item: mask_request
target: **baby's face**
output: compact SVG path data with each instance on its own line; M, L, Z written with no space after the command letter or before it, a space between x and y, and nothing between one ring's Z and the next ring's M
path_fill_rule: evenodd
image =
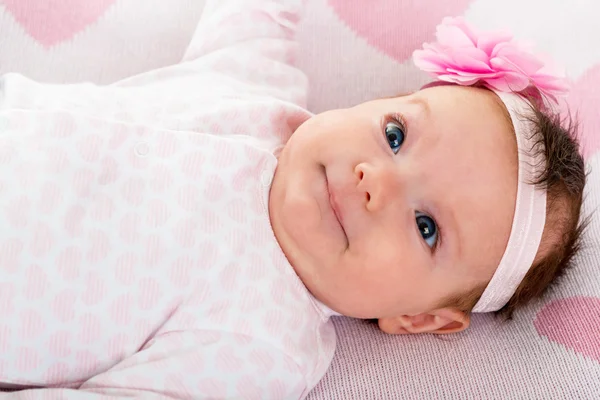
M300 278L315 297L335 311L357 318L379 318L418 314L436 309L444 299L466 292L488 282L500 261L509 237L515 205L517 181L517 150L509 119L503 114L501 102L492 92L483 89L443 86L423 90L408 96L372 101L352 108L332 111L315 116L297 130L281 153L269 200L271 220L278 241Z

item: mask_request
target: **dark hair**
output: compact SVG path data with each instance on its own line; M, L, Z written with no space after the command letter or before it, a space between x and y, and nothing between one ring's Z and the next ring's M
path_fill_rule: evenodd
M529 97L530 113L519 116L529 123L532 128L531 136L538 149L543 149L546 166L533 184L547 189L546 225L539 250L543 256L532 266L506 305L495 314L510 319L515 311L535 299L542 297L544 293L558 281L573 264L573 259L581 247L581 238L588 221L581 218L581 209L586 178L585 165L578 143L578 125L570 115L562 119L560 114L542 110L538 105L540 100ZM444 304L456 307L466 312L470 312L483 293L486 287L478 287L465 294L448 299ZM507 112L506 117L511 120Z
M546 224L548 228L544 233L541 246L544 256L532 266L510 300L497 314L510 318L515 310L533 300L541 297L572 266L574 256L581 250L581 238L589 220L581 218L581 210L586 180L585 162L580 152L578 140L578 125L570 116L563 118L557 113L546 113L535 106L535 102L531 101L531 115L524 116L533 126L532 138L543 146L546 164L542 174L532 183L543 186L547 191Z

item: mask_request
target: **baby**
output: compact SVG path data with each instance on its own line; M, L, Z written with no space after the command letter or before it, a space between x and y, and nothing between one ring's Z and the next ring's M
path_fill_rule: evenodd
M414 55L417 65L451 85L435 85L406 96L372 101L347 110L335 110L315 116L306 111L306 77L292 65L301 0L209 0L182 63L106 86L39 84L18 75L5 75L0 82L0 380L8 398L207 398L303 399L326 373L334 354L336 338L331 315L377 320L385 333L452 333L468 328L470 312L512 311L540 295L568 265L581 233L579 218L585 174L573 135L550 112L549 101L564 88L551 76L537 73L541 66L532 56L517 51L505 40L493 48L490 36L482 36L480 54L464 44L477 35L460 20L446 20L439 32L439 42ZM453 66L447 54L462 49L474 65ZM495 54L495 64L481 61L481 53Z

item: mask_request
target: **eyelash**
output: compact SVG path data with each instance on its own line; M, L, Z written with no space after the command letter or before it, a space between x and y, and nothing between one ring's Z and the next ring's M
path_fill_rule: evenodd
M395 123L399 125L403 130L406 136L407 134L408 136L407 128L407 124L405 119L403 115L398 113L394 113L387 115L385 119L384 127L389 123Z
M402 114L398 113L393 113L386 116L384 120L384 132L387 124L392 123L396 123L401 127L404 132L406 136L408 136L408 132L406 120ZM438 249L441 245L443 240L443 233L442 228L439 224L436 219L432 217L436 224L437 230L437 239L433 247L426 246L432 252L430 253L435 254ZM433 214L426 212L422 212L427 215L432 216ZM421 234L418 232L419 236Z

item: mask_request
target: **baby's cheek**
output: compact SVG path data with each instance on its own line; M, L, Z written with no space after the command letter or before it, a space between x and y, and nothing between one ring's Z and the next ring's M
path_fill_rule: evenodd
M407 272L402 262L388 255L387 257L374 257L366 266L367 275L364 279L364 284L367 285L369 290L376 294L387 296L398 291L406 282L412 280L411 274Z

